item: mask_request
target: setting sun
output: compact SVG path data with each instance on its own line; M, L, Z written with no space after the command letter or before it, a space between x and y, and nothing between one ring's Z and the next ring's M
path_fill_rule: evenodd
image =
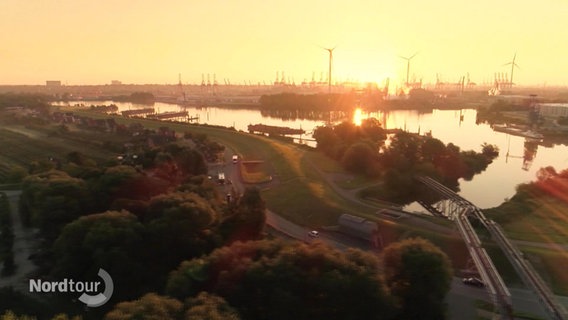
M358 126L360 126L362 123L363 118L362 111L360 108L357 108L354 112L353 119L353 123Z

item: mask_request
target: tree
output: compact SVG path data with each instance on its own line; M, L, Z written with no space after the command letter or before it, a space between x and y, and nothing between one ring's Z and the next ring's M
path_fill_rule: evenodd
M418 162L418 158L420 154L420 145L419 136L406 132L398 132L391 138L391 142L389 146L388 151L395 151L403 156L409 163L413 164ZM403 168L398 167L402 170Z
M27 170L17 165L13 165L9 167L9 170L7 174L4 178L3 182L10 183L20 183L27 175Z
M426 240L418 238L413 238L394 243L385 248L382 254L385 282L396 300L399 308L397 319L444 319L446 312L445 296L450 288L452 276L452 268L448 257L438 248Z
M333 319L390 319L392 315L391 303L380 276L377 259L371 255L358 250L350 250L343 252L333 249L322 243L302 244L263 240L261 241L237 242L228 247L223 247L202 258L183 262L178 269L171 274L168 281L167 292L175 297L182 298L193 296L199 292L205 291L221 296L230 304L236 307L243 319L294 319L298 320Z
M6 311L4 314L0 315L0 320L34 320L37 318L31 316L23 315L19 316L14 313L15 312L10 311Z
M379 146L383 145L386 138L387 137L385 131L382 127L381 123L375 118L368 118L363 120L361 124L360 129L367 138Z
M186 192L175 192L157 196L151 199L146 215L141 218L146 228L148 240L146 244L146 252L149 260L160 256L160 263L153 266L156 274L155 278L162 276L166 277L167 273L184 260L189 259L208 253L221 243L220 236L214 232L219 219L218 214L209 202L194 193Z
M482 149L482 154L487 157L487 158L492 159L496 158L499 154L499 150L498 146L490 144L484 143L481 145Z
M121 198L137 198L133 191L136 186L136 180L141 178L141 174L133 167L125 165L120 165L106 168L104 172L94 183L94 189L96 193L100 208L104 210L106 208L116 199Z
M183 314L183 304L179 301L175 299L158 295L154 293L148 293L139 299L134 301L122 302L116 305L113 310L106 314L104 320L132 320L136 319L141 320L172 320L181 319L181 315Z
M22 194L20 200L20 211L25 224L37 226L45 238L49 240L55 239L64 225L83 215L90 213L92 209L92 202L86 184L83 180L71 177L65 172L52 170L47 172L27 177L24 181L22 187Z
M205 292L201 292L197 297L187 299L187 310L184 319L187 320L240 320L240 318L237 311L232 307L221 297Z
M242 196L238 200L236 208L233 214L227 218L222 223L221 228L224 238L231 242L238 241L257 240L261 238L262 231L263 231L266 219L266 208L265 203L261 197L260 192L257 188L247 188Z
M101 267L112 275L115 288L113 298L131 298L141 293L145 288L154 286L153 275L147 267L143 254L145 250L144 243L144 231L143 226L133 214L126 212L107 211L103 213L90 215L82 217L65 226L53 247L53 267L50 274L57 279L67 278L86 279L93 278Z
M185 175L201 175L207 173L207 165L203 157L200 153L195 150L187 148L186 147L175 156L175 161L176 161L181 172Z
M362 142L358 142L351 145L345 152L341 161L343 167L347 170L352 172L364 174L371 171L370 170L373 166L377 165L378 154L377 150L374 150L370 144Z
M424 140L422 144L421 151L423 160L425 160L435 164L439 163L439 159L443 157L446 151L446 147L441 140L429 137Z
M331 126L319 126L314 129L313 137L316 141L317 145L317 148L321 150L329 156L333 156L332 151L335 145L338 143L339 139Z

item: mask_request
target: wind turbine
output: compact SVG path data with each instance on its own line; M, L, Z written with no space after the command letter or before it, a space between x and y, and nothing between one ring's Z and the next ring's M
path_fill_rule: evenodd
M407 87L409 84L409 75L410 63L411 59L415 57L416 56L418 52L417 52L412 55L413 56L407 57L401 56L399 55L400 58L407 60L407 65L406 82Z
M515 63L516 57L516 51L515 53L512 61L505 64L504 65L504 66L509 65L511 65L511 73L510 82L511 88L513 85L513 75L514 69L515 67L520 68L518 64Z
M332 74L332 67L333 53L333 49L334 51L336 47L330 48L325 48L321 47L325 50L329 52L329 64L328 83L328 90L330 94L331 92Z

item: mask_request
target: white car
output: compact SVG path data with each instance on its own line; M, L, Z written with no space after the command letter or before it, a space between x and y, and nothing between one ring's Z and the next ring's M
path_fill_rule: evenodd
M238 161L238 156L237 155L233 155L232 157L232 161L233 163L237 163Z
M315 238L319 237L319 232L314 230L308 232L308 236L313 237L311 238Z

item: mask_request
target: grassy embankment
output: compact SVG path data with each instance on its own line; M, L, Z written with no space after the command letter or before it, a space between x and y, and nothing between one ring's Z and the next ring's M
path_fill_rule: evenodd
M525 256L537 270L543 279L549 284L553 291L564 295L568 295L568 274L564 271L568 263L568 253L565 247L558 247L553 244L568 245L568 204L554 197L541 195L530 199L514 198L498 207L486 210L487 216L499 222L510 239L537 243L537 245L518 245Z
M104 148L100 139L100 135L95 133L78 133L59 135L53 136L53 128L41 127L36 127L26 128L22 126L4 126L0 131L0 144L2 147L0 154L0 181L3 181L10 171L17 167L27 170L30 164L35 161L47 161L50 157L61 159L65 159L70 152L77 151L94 160L101 163L108 160L113 154Z

